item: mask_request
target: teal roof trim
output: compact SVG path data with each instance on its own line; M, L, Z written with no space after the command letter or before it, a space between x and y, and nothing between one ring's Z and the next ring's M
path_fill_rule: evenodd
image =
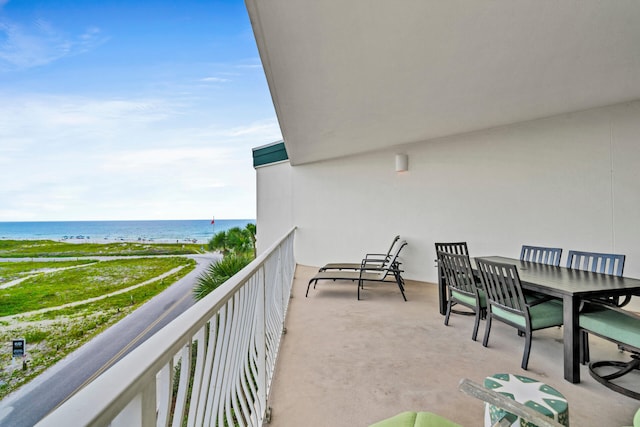
M267 165L269 164L283 161L288 160L288 157L284 143L285 142L279 142L266 146L253 149L253 166L256 167Z

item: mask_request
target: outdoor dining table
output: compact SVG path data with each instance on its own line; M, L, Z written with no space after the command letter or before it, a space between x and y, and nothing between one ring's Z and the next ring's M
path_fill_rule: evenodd
M580 383L580 354L579 311L582 300L597 297L602 297L634 295L640 295L640 280L627 277L621 277L536 263L498 256L480 257L489 261L516 265L524 289L559 298L563 300L563 332L564 354L564 378L573 383ZM446 297L446 292L440 292L441 299ZM472 267L475 269L475 257L472 261Z

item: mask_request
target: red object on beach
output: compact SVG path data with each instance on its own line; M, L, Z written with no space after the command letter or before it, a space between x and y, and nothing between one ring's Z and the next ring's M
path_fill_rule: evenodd
M214 224L215 222L214 218L212 216L211 224Z

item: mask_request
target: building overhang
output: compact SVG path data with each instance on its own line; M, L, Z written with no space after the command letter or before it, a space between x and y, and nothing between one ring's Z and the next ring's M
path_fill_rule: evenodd
M295 165L370 151L639 99L640 85L640 3L635 0L602 1L598 0L552 0L433 1L407 0L388 2L365 0L331 1L245 0L290 162Z

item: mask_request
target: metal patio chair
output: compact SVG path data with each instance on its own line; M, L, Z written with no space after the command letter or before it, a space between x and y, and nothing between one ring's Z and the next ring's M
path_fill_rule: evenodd
M588 339L588 333L593 334L617 344L619 348L631 353L631 360L627 362L615 361L597 361L589 364L589 370L592 377L605 386L615 391L640 401L640 387L634 390L614 381L632 372L640 369L640 315L612 306L601 303L590 303L590 305L596 305L597 309L588 309L579 315L579 325L582 332L581 339Z
M441 261L449 292L447 307L444 324L448 326L453 305L461 305L467 307L475 314L475 319L474 328L472 334L472 340L476 341L480 320L486 317L487 302L486 301L486 294L481 285L476 282L468 255L460 255L438 251L437 256Z
M560 302L543 298L538 300L526 301L516 266L508 264L487 261L476 257L476 262L484 288L487 294L487 318L483 346L487 347L493 318L514 327L525 336L525 346L521 366L525 370L527 369L533 331L563 325L563 306Z

